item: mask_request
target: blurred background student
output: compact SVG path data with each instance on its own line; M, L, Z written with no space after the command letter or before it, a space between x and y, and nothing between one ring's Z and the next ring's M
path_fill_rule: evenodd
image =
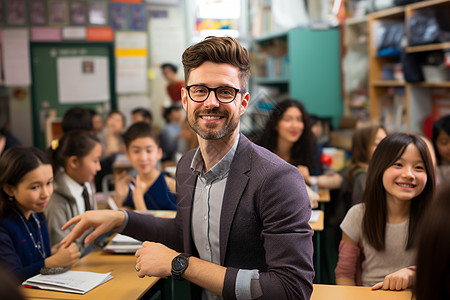
M10 272L21 282L39 273L42 267L51 268L71 266L78 261L80 254L77 246L73 243L67 248L62 246L51 248L44 210L48 203L53 192L53 176L52 166L49 160L41 150L31 147L16 146L7 150L0 159L0 208L0 264Z
M311 124L309 116L302 103L292 99L288 99L279 103L274 107L270 116L262 132L255 142L276 154L299 169L306 183L310 186L317 186L320 188L334 189L339 188L342 182L342 177L336 172L330 169L326 170L321 164L320 159L322 153L317 149L316 138L311 129Z
M105 157L119 153L124 151L122 136L125 129L125 116L120 112L116 110L112 110L108 115L106 122L104 147L103 151Z
M137 172L136 178L132 178L125 170L115 176L115 201L118 206L130 207L140 211L153 210L176 210L177 208L175 193L175 180L159 170L157 166L162 156L162 151L159 145L158 136L147 122L139 122L130 126L124 136L126 148L125 154L133 167Z
M448 116L444 116L435 122L433 126L432 135L433 145L435 149L440 178L444 182L450 182L450 115L446 115Z
M167 82L167 92L169 96L171 101L171 105L176 104L181 105L181 90L185 85L185 81L178 78L177 75L178 67L173 64L169 63L165 63L161 65L161 70L164 77Z
M97 208L96 202L94 198L95 191L91 183L97 173L101 168L100 161L102 150L100 142L97 138L86 131L78 130L74 130L63 135L58 144L53 146L49 151L49 155L53 163L54 176L54 192L48 205L45 210L45 214L48 220L48 226L51 245L57 245L70 231L62 231L61 228L68 220L89 210ZM77 244L81 252L84 254L85 246L83 242L84 237L77 240Z
M418 244L416 274L416 282L414 288L414 295L416 300L437 300L450 299L450 217L450 186L446 185L442 189L427 211L421 224L418 236Z
M132 123L135 123L143 121L148 123L151 125L152 125L153 119L151 111L145 108L139 107L140 108L135 108L132 112Z
M7 128L7 124L5 119L0 125L0 158L4 152L10 148L11 148L15 146L21 145L20 141L12 135L8 129Z
M373 153L380 142L387 134L386 130L380 125L369 125L355 130L352 140L352 150L351 148L352 155L350 163L346 173L346 179L348 183L352 197L351 206L362 201L362 195L364 190L367 171L368 166Z
M177 105L172 105L166 109L163 116L166 121L166 125L160 130L160 144L163 151L162 161L176 161L175 155L180 147L182 147L179 142L183 142L179 137L182 125L185 119L185 114L184 110L181 106Z
M102 139L104 127L104 122L102 116L96 111L92 109L88 109L91 114L92 127L92 131L91 133L95 136L100 139Z

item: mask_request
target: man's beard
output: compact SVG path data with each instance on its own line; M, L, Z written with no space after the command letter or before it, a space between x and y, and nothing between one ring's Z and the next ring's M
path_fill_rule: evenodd
M237 127L239 123L239 118L234 118L234 117L230 119L230 115L228 111L220 111L216 108L210 110L205 110L197 111L194 115L194 119L190 119L188 113L187 114L188 123L193 130L202 138L206 140L218 140L234 132ZM204 115L206 114L212 114L217 115L225 119L225 122L221 128L215 130L216 127L221 126L216 124L206 124L206 129L202 128L199 124L200 115Z

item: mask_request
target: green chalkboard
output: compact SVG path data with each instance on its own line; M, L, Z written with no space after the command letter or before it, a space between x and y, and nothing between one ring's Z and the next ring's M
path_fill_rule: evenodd
M49 109L56 109L58 117L62 117L69 108L75 105L102 111L116 108L115 85L114 54L113 43L30 43L31 59L31 63L32 85L31 89L33 118L34 138L34 143L38 148L45 149L45 132L44 121ZM103 99L107 102L95 102L71 104L61 103L58 98L58 81L57 60L61 57L79 57L84 56L107 57L109 66L109 79L110 99Z

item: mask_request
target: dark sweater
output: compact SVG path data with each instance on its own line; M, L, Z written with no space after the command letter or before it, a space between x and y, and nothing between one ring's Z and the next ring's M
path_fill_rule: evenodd
M7 217L0 220L0 264L15 274L19 281L23 281L39 273L41 267L44 267L46 258L51 255L51 250L46 221L45 217L43 213L36 214L41 226L42 239L43 247L45 251L45 259L43 257L35 247L31 238L25 226L16 211L12 211ZM41 242L38 226L32 215L28 220L22 215L36 243Z

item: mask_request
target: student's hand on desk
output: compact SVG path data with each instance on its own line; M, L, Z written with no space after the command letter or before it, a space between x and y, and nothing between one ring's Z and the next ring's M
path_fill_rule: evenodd
M310 185L310 175L308 167L301 165L296 166L302 175L306 184Z
M379 289L388 290L402 290L407 288L413 285L415 278L415 271L408 268L404 268L390 274L385 277L383 282L379 282L372 287L373 290Z
M66 247L59 247L56 253L45 260L45 267L49 268L64 267L71 266L77 262L78 261L81 254L80 253L78 247L75 243L71 243Z
M84 243L88 244L92 242L102 234L110 231L122 225L125 219L125 215L123 211L119 210L90 210L71 219L60 229L65 230L74 224L76 224L69 234L58 244L63 246L66 248L84 233L91 228L95 230L85 238Z
M171 276L171 265L172 261L179 253L167 247L163 244L145 241L143 244L143 248L137 250L135 256L137 257L136 266L137 275L141 278L146 276L165 277Z

